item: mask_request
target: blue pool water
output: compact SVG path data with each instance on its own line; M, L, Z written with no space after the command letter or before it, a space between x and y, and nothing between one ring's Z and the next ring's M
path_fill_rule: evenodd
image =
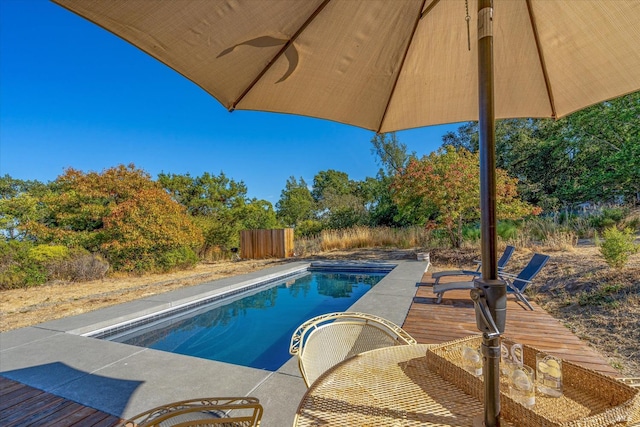
M274 371L291 357L288 352L291 335L300 324L317 315L338 311L344 311L383 278L387 273L342 273L308 272L300 276L278 283L273 286L252 291L247 294L201 307L194 311L159 321L147 326L103 337L109 340L186 355Z

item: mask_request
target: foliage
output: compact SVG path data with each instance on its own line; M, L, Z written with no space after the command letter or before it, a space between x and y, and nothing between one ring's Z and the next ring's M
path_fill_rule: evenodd
M605 208L599 213L595 215L589 216L589 222L592 227L599 231L615 226L622 222L629 214L629 210L621 207L616 207L614 208Z
M195 252L189 247L182 246L162 253L158 261L161 270L168 271L175 269L186 269L195 266L199 260Z
M25 238L24 234L19 227L26 222L38 219L41 211L38 201L38 197L48 191L48 186L37 181L25 181L11 178L8 174L0 178L0 232L3 232L5 239L9 240Z
M240 208L245 204L247 189L242 181L238 182L228 178L222 172L217 176L205 172L202 176L192 177L187 173L186 175L166 174L162 173L158 175L158 182L172 197L175 201L185 206L189 214L193 216L208 216L224 210L232 210Z
M29 251L34 245L29 242L25 242L13 240L6 242L0 241L0 289L9 289L32 286L46 282L46 276L42 266L29 260Z
M44 263L52 261L58 261L63 259L69 256L69 250L66 246L56 245L38 245L29 249L28 253L28 257L32 260L39 263Z
M82 247L93 253L103 253L114 270L142 272L159 268L159 260L165 252L184 247L194 248L202 243L201 232L196 229L186 213L186 209L171 199L169 195L143 171L132 165L126 166L121 165L98 173L94 172L84 173L70 168L54 182L51 191L41 197L40 202L47 209L39 220L28 221L24 226L26 234L40 243L50 243L72 247Z
M320 221L316 220L306 220L299 223L294 230L296 238L306 238L315 236L319 234L323 229L323 225Z
M614 268L622 268L627 261L630 255L631 255L639 251L640 246L634 244L634 235L630 229L620 230L615 227L606 228L603 234L603 241L600 247L600 251L608 265Z
M113 268L117 270L138 272L151 271L158 269L165 271L176 266L167 266L165 254L169 252L191 250L200 246L203 241L201 232L193 223L186 213L186 209L173 201L167 193L157 187L137 192L137 196L114 206L109 216L105 217L103 231L105 240L101 247Z
M497 223L496 231L498 236L504 240L512 240L516 238L518 234L518 228L517 224L512 221L501 221Z
M462 242L462 230L464 225L480 219L479 198L479 155L463 149L456 150L449 146L419 160L411 159L403 172L396 176L393 183L394 197L399 206L401 214L412 218L413 222L424 224L433 221L444 226L447 231L452 246L458 248ZM515 179L508 177L505 171L498 169L496 173L496 207L498 216L503 219L516 219L532 214L536 214L540 211L518 198Z
M314 219L315 216L316 204L310 191L307 184L301 176L299 183L292 175L287 181L284 188L281 192L280 198L276 205L277 212L276 217L287 227L295 227L301 222Z
M587 201L598 202L614 202L621 198L631 203L637 200L637 196L640 192L640 128L637 121L640 116L640 91L576 112L560 120L538 119L518 119L500 120L496 122L496 165L518 179L518 187L523 199L548 211L555 210ZM477 122L470 122L461 126L456 133L451 132L443 136L443 145L476 152L478 148Z
M416 157L415 152L408 153L406 145L398 140L395 133L385 134L375 134L371 141L373 146L372 151L381 167L377 174L376 178L366 178L360 185L361 193L368 211L370 226L390 226L403 227L411 225L411 221L401 215L397 205L393 199L391 188L393 177L405 168L409 160Z
M98 279L104 277L109 266L100 256L90 254L85 250L78 248L70 249L64 246L54 245L36 245L30 242L13 240L6 242L0 242L0 289L9 289L27 287L41 284L55 279L60 280L74 281Z
M469 225L463 226L462 231L462 236L463 240L471 242L479 242L481 238L481 230L477 225L473 224L474 225Z
M229 178L222 171L218 176L206 173L201 176L192 177L191 175L159 174L158 181L174 200L186 207L187 211L204 236L204 244L199 250L201 256L214 253L230 254L229 249L239 246L239 236L240 230L247 229L276 228L279 224L271 203L265 200L247 199L247 188L242 181L238 182Z
M407 146L398 140L395 132L388 134L383 133L375 134L371 141L373 147L371 151L376 156L381 167L380 175L385 176L392 176L403 170L410 158L416 158L415 152L409 154L407 151Z

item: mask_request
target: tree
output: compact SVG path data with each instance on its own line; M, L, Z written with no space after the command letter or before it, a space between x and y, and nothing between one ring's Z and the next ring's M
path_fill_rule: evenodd
M361 191L362 189L358 182L350 180L347 173L334 170L319 171L314 178L314 185L312 193L318 209L318 216L321 220L325 228L338 229L347 228L368 222L365 200Z
M400 142L397 138L395 132L388 134L377 134L370 140L373 146L372 151L381 167L377 174L376 178L367 178L364 182L360 183L362 195L369 214L369 224L373 226L405 226L411 223L400 215L398 208L392 197L391 188L393 177L404 169L410 159L416 157L415 152L408 153L406 145Z
M254 198L244 205L241 215L241 218L243 229L274 229L279 227L280 225L272 205L269 201L263 200L259 200Z
M422 224L433 221L444 226L448 233L452 247L460 247L462 240L462 229L465 224L476 221L480 218L479 199L479 155L463 149L457 150L453 147L446 147L419 160L411 159L403 172L396 176L393 183L394 197L399 206L400 212ZM498 169L496 175L497 214L500 219L513 219L539 212L535 208L519 199L517 193L517 181L509 177L504 170Z
M622 198L629 202L637 201L640 190L640 128L637 123L640 116L640 91L616 99L598 104L558 120L542 119L518 119L500 120L496 122L496 165L518 179L519 191L524 200L542 207L546 210L555 210L585 201L610 202ZM478 148L477 122L469 122L460 127L456 133L451 132L443 137L443 145L452 145L457 149L463 148L475 153Z
M295 227L302 222L314 219L315 217L316 204L310 191L307 184L302 177L297 181L295 177L291 176L287 181L284 188L281 192L280 198L276 205L276 216L286 227Z
M373 147L371 151L377 158L382 170L381 174L385 176L392 176L403 170L410 158L415 157L415 152L410 154L407 151L407 146L398 140L395 132L388 134L383 133L375 134L371 141Z
M202 231L204 238L203 254L222 250L227 251L231 248L239 246L239 236L241 230L249 228L262 228L275 226L277 222L273 208L269 202L262 200L247 200L247 188L243 182L230 179L222 172L217 176L205 172L202 176L193 177L189 175L159 174L158 180L174 199L184 205L189 213L194 217L195 222Z
M322 205L325 198L329 193L333 196L338 196L352 194L355 188L354 183L349 178L347 173L329 169L331 170L321 171L314 176L312 194L315 201L320 205Z
M8 240L16 240L24 238L24 232L20 231L21 227L29 221L36 220L40 217L42 210L42 206L38 203L39 197L47 193L49 190L48 186L38 181L28 181L15 179L7 175L0 177L0 233L4 233L4 238Z
M193 255L193 250L202 244L202 235L194 226L183 207L171 199L169 195L145 172L131 164L126 167L122 165L108 169L100 173L93 172L85 173L69 168L52 185L52 190L41 198L40 203L46 207L46 211L40 219L28 221L25 225L25 232L38 242L61 244L69 247L80 246L92 252L103 252L113 268L129 271L140 271L171 268L166 259L166 254L180 252L173 258L176 264Z
M194 216L207 216L224 209L233 209L240 208L245 204L247 189L243 182L230 179L222 172L217 176L205 172L202 176L192 177L187 173L186 175L166 174L162 173L158 175L158 181L169 193L175 200L185 206L190 214Z

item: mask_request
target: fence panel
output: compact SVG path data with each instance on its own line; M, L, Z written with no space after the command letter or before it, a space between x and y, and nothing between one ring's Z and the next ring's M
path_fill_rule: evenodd
M241 258L246 259L281 258L293 257L294 239L293 228L287 228L285 229L268 229L242 230L240 237L240 254Z

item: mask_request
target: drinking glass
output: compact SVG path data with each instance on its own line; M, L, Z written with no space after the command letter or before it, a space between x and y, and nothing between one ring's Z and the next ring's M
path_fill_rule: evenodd
M479 349L468 346L463 346L462 348L463 368L475 376L482 376L483 362Z
M536 354L536 368L537 390L544 394L551 397L561 397L563 393L562 364L562 360L558 358L540 353Z
M528 408L535 406L535 374L534 369L526 365L519 366L515 365L513 370L510 375L509 382L509 389L511 398Z
M522 348L522 344L515 343L510 346L505 343L501 343L501 353L500 372L501 376L505 377L509 377L510 374L515 366L523 366Z

